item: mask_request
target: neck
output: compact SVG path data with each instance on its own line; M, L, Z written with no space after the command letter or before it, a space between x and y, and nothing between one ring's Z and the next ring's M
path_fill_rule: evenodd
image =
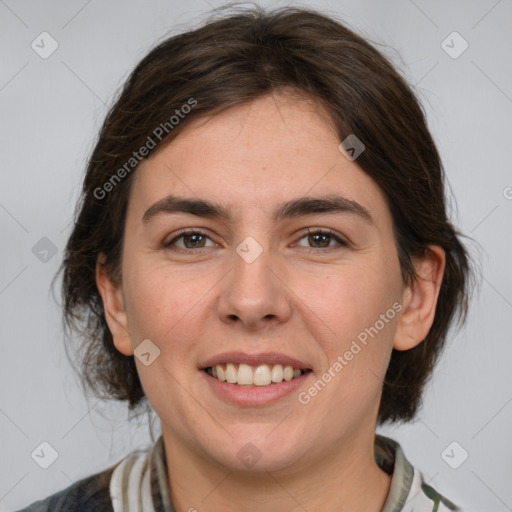
M381 510L389 490L391 478L376 465L373 450L373 435L365 443L357 442L347 449L346 445L334 447L316 460L312 458L306 462L302 460L295 466L273 472L235 472L214 462L178 443L163 433L168 470L170 494L176 512L199 511L220 511L243 510L247 512L265 512L333 510L354 512L372 510Z

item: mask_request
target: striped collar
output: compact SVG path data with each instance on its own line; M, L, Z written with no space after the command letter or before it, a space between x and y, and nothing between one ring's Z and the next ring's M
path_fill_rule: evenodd
M139 450L131 453L116 466L112 474L110 482L110 494L114 512L175 512L170 498L167 475L167 466L162 435L161 435L150 451Z

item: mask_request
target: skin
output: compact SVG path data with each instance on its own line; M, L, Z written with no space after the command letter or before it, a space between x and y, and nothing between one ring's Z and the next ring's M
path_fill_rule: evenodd
M389 491L390 477L378 468L372 455L381 386L393 347L404 351L422 342L431 326L444 268L444 252L434 245L424 258L414 262L419 277L407 287L402 281L393 232L391 215L379 186L338 150L339 139L316 104L281 92L232 108L208 120L195 120L172 142L139 165L130 195L122 260L122 283L114 282L98 261L97 281L116 348L129 356L141 341L149 338L162 352L148 367L136 358L138 373L149 401L161 419L172 499L178 512L195 507L199 512L232 510L259 511L305 510L380 511ZM396 302L403 308L306 406L299 403L295 392L273 404L242 407L220 398L207 383L199 366L202 361L222 352L241 351L250 354L275 351L304 361L312 371L298 391L306 390L347 350L357 335L375 323ZM273 222L272 212L285 201L303 197L318 197L335 193L357 202L369 211L372 222L352 213L319 213ZM185 214L161 213L144 222L143 215L152 205L170 194L212 200L231 209L232 217L226 221ZM248 264L235 250L250 235L264 250L256 260ZM236 454L250 441L262 456L252 468L246 467ZM172 247L164 247L184 228L196 228L206 233L196 248L190 239L178 238ZM334 238L310 240L306 228L330 229L348 244L340 246ZM187 254L178 252L180 248L197 252Z

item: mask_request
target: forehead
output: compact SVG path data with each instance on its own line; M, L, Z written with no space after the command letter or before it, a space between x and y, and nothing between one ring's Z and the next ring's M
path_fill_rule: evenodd
M350 161L340 151L338 137L332 124L320 105L310 100L284 94L273 94L228 109L218 115L193 120L174 140L141 163L136 173L131 202L140 207L147 207L168 194L211 199L224 204L232 214L239 217L253 208L271 214L277 204L299 197L337 194L362 204L382 215L388 211L383 193L373 180L359 168L356 161Z

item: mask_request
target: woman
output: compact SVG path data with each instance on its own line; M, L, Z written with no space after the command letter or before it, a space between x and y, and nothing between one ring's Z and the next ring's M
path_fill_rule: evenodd
M395 441L375 434L376 424L412 420L420 404L422 391L442 349L449 326L458 312L463 319L467 302L468 256L446 214L442 166L419 104L407 84L379 52L340 23L311 10L287 8L272 12L255 9L232 14L162 42L138 64L106 119L87 168L79 210L63 263L63 287L67 323L85 332L84 378L100 395L126 400L133 409L148 401L161 420L162 434L151 450L132 453L111 468L84 480L24 510L207 511L347 510L354 511L459 510L425 482Z

